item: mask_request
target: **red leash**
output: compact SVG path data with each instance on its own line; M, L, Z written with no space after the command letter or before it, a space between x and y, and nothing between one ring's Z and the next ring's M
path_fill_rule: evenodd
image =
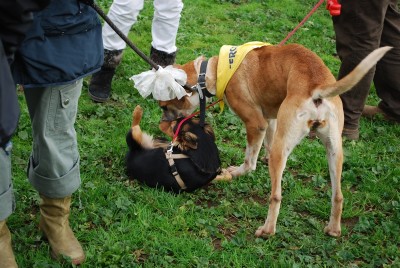
M279 46L282 45L296 32L308 19L320 6L325 0L320 0L313 8L297 26L279 43ZM327 3L326 9L330 11L330 13L332 16L336 16L340 15L340 13L341 5L336 1L338 0L328 0Z

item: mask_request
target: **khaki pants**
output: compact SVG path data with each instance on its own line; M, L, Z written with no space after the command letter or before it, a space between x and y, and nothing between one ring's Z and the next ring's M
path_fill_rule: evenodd
M2 147L0 145L0 221L7 219L10 214L14 211L15 207L15 203L13 193L13 188L11 178L11 147L12 149L11 142Z
M24 90L32 125L33 144L28 169L28 177L30 182L39 193L50 198L62 198L70 195L77 190L80 185L79 156L76 133L74 128L74 124L76 120L78 102L82 87L82 79L67 85L47 87L43 88L30 88Z
M342 6L341 15L333 17L333 23L336 36L336 46L337 52L342 62L338 77L340 79L346 75L367 55L373 50L382 46L391 46L394 48L386 54L369 73L352 90L340 96L342 97L345 119L344 127L348 129L358 129L361 114L370 90L371 84L373 80L378 95L381 100L379 106L383 111L396 119L400 122L400 14L398 10L398 0L340 0Z

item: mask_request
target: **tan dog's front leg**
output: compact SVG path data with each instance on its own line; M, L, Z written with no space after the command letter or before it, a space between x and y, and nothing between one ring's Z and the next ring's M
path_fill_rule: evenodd
M264 156L262 159L262 161L266 164L268 164L268 161L270 153L270 148L272 144L273 140L273 137L276 130L276 119L270 119L266 121L268 121L268 125L266 133L264 140L265 155Z
M246 125L247 142L246 146L245 159L243 164L238 167L234 166L229 167L228 170L231 174L234 177L243 175L251 171L256 169L257 161L258 157L262 144L265 134L266 129L266 125L265 121L259 124L254 119L255 122L250 123Z

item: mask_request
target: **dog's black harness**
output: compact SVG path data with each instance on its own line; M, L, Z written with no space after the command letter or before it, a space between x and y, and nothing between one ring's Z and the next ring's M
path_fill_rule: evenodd
M184 88L193 91L197 91L199 96L200 108L200 125L204 127L205 121L206 101L206 97L212 98L211 97L215 96L215 95L209 92L206 86L206 72L208 63L207 59L206 61L202 61L200 68L200 72L198 78L197 84L193 86L191 86L185 85Z

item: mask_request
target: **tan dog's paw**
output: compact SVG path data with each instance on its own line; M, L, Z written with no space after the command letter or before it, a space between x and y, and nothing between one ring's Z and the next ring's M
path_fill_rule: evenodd
M233 177L237 177L242 175L246 173L246 172L243 171L243 167L241 166L237 167L239 166L231 166L227 168L227 170L231 175Z
M215 179L212 181L230 181L232 180L232 176L227 169L222 169L221 174L217 175Z
M335 237L340 237L341 233L341 231L340 227L338 228L331 227L330 225L329 225L324 228L324 233L330 236Z
M255 236L258 237L267 238L274 235L276 230L275 229L274 227L269 227L265 225L261 226L260 226L255 233Z
M143 114L143 110L140 105L137 105L134 110L132 114L132 127L139 125Z

